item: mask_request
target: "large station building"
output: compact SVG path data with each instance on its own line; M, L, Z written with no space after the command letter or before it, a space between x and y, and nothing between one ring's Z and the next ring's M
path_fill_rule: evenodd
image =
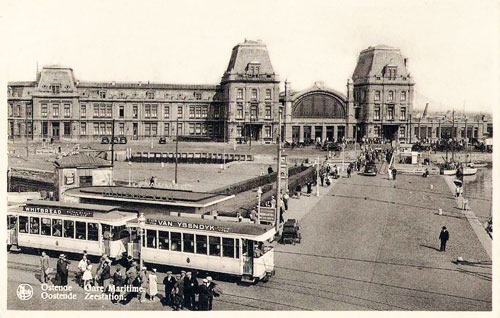
M282 116L282 140L298 142L371 138L375 139L409 141L417 138L434 140L441 137L464 137L466 129L468 138L482 138L492 133L491 118L464 118L444 116L435 118L415 114L413 107L415 83L408 70L408 61L397 48L380 45L363 50L360 54L351 79L347 80L345 93L324 86L323 82L317 82L310 88L300 91L293 91L289 83L285 83L285 91L280 93L280 81L272 66L267 46L260 41L244 41L233 48L228 66L219 83L212 85L123 82L91 82L77 80L71 67L47 66L37 73L34 81L8 82L8 131L10 139L55 140L96 140L113 134L133 139L169 138L178 135L186 139L238 142L251 140L262 143L274 143L278 134L279 116Z

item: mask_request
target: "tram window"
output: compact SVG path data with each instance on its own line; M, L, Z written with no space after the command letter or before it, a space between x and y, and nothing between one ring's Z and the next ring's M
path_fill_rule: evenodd
M113 233L113 227L111 225L105 224L101 224L103 236L103 239L107 239L108 240L112 239Z
M120 226L116 226L112 227L112 240L118 240L129 237L129 233L126 229L126 226L124 225Z
M240 239L235 239L235 251L236 255L235 258L240 258L240 252L239 247Z
M158 231L154 230L147 229L146 235L146 239L147 247L150 248L156 248L156 242L157 232Z
M205 235L196 235L196 253L198 254L202 254L206 255L207 253L207 236Z
M17 217L13 216L7 216L7 220L8 228L9 230L17 228L16 227L17 221Z
M169 248L169 236L168 232L164 231L159 231L159 248L161 249L168 250Z
M222 238L223 248L223 257L225 257L234 258L234 239L232 238Z
M44 235L50 236L51 234L51 219L47 218L41 218L41 234Z
M86 240L86 222L80 222L76 221L76 239Z
M75 229L74 222L75 221L65 220L64 221L64 237L69 238L73 238L75 237L74 232L74 227Z
M24 216L19 216L19 232L22 233L28 233L28 217Z
M52 219L52 236L61 237L62 235L62 220L60 219Z
M39 234L39 232L40 218L36 217L30 217L30 234Z
M183 252L192 253L194 253L194 234L191 234L183 233Z
M98 241L98 235L99 231L98 224L96 223L88 223L88 238L86 239L93 241Z
M209 255L214 256L220 256L220 237L216 237L210 236L209 239Z
M171 250L174 251L181 251L181 233L173 232L171 232Z

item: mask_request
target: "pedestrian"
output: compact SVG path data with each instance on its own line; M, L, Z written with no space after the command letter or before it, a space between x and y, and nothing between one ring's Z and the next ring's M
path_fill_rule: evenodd
M351 166L350 164L347 168L347 177L350 178L351 176Z
M83 275L87 267L87 259L86 255L84 255L77 265L78 268L77 279L80 286L83 287Z
M91 261L87 261L87 265L85 270L82 276L83 282L83 287L88 290L89 289L90 289L93 278L92 277L92 266L90 262Z
M101 279L102 285L104 289L104 293L108 291L109 284L110 284L112 280L111 275L111 269L110 264L111 266L111 261L110 259L106 259L106 260L103 264L101 272Z
M118 267L113 275L113 284L115 288L115 292L113 294L113 303L117 303L118 299L117 295L122 295L123 293L123 288L125 284L125 278L122 272L120 267Z
M41 277L40 279L42 283L47 283L48 277L48 275L50 271L49 266L50 266L49 262L49 258L47 254L43 251L41 254L40 260L41 272Z
M288 210L289 198L290 198L289 195L289 190L287 189L283 196L283 199L285 210Z
M312 184L311 182L307 182L306 184L307 188L307 194L311 194L312 192Z
M392 170L392 174L393 180L396 180L397 172L397 171L394 167Z
M447 230L446 226L443 226L439 236L440 241L441 241L440 251L442 251L444 252L446 248L446 244L449 239L449 233Z
M153 175L150 179L149 185L150 187L154 187L154 177Z
M191 272L187 272L185 277L183 278L183 282L184 290L183 288L184 296L184 307L189 309L193 308L191 306L191 296L192 292L191 283L191 277L192 273Z
M131 265L127 271L126 272L126 284L132 286L134 283L136 279L137 275L137 265L135 261L134 260L131 264Z
M157 272L156 268L153 268L151 273L149 274L148 278L149 290L148 294L151 301L154 301L156 296L158 293L158 289L157 285L158 283L158 279L156 273Z
M456 196L457 198L460 197L461 192L461 188L462 187L458 186L456 188Z
M182 291L183 289L183 281L179 275L175 278L176 282L172 288L170 297L171 299L171 306L175 312L180 310L178 309L182 309L183 297Z
M183 270L182 270L180 275L177 275L175 278L177 282L176 284L178 287L178 294L180 301L180 305L179 303L180 309L183 309L184 307L185 298L184 287L184 281L186 276L186 272Z
M274 172L272 167L273 166L269 165L268 170L268 174L272 174Z
M105 254L103 254L100 259L96 269L95 282L96 287L97 285L102 286L101 274L102 270L103 267L106 260L107 255Z
M169 271L165 274L167 274L163 280L164 288L165 286L165 305L168 305L172 304L172 290L176 283L176 279L173 276L171 271Z
M140 284L140 291L139 300L141 303L146 301L146 293L148 289L148 281L147 268L143 266L138 276Z
M68 282L68 267L69 261L66 260L66 258L65 254L60 254L59 259L57 263L57 271L56 278L58 285L62 286L66 286Z
M199 310L203 311L207 311L209 307L209 300L210 296L209 295L210 292L208 288L208 281L205 277L205 279L203 279L203 283L199 286Z
M321 186L324 186L324 178L325 178L323 173L321 173L320 176Z
M212 310L213 298L215 297L219 297L222 293L222 291L213 280L212 277L208 276L207 278L208 282L209 298L208 306L208 310L211 311Z
M276 203L277 203L275 198L273 195L271 198L271 207L274 207L272 208L276 207Z

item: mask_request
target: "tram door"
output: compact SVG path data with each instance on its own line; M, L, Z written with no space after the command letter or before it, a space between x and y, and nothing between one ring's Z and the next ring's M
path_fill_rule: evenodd
M8 238L8 244L15 245L19 244L18 243L18 238L17 221L17 217L15 216L8 215L7 218L8 235L7 240Z
M104 254L109 255L110 255L110 240L112 233L112 228L110 225L102 224L103 242L104 250Z
M245 239L242 239L243 243L242 242L243 256L243 275L253 275L253 267L254 245L254 241Z

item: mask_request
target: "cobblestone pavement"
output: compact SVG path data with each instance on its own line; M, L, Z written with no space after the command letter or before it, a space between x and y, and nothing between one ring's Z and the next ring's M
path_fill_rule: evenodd
M276 275L267 282L249 286L242 286L226 280L218 280L225 294L214 301L214 310L408 310L483 311L491 310L492 282L491 262L460 210L456 209L456 202L441 176L425 178L414 176L398 176L397 180L386 180L383 176L371 177L355 175L351 178L341 178L332 186L320 189L320 197L308 197L298 200L291 200L292 207L288 215L300 218L302 242L296 245L275 245ZM109 301L97 300L67 303L31 301L27 303L17 299L15 292L18 283L24 282L37 283L33 273L10 267L9 272L8 308L67 309L85 309L136 310L165 309L158 303L139 304L135 301L126 306L112 305ZM446 225L450 232L450 239L446 252L439 252L438 234L442 225ZM38 259L34 255L10 254L8 260L36 264ZM469 261L468 265L458 265L453 262L459 255ZM438 208L443 209L443 215L438 215Z

